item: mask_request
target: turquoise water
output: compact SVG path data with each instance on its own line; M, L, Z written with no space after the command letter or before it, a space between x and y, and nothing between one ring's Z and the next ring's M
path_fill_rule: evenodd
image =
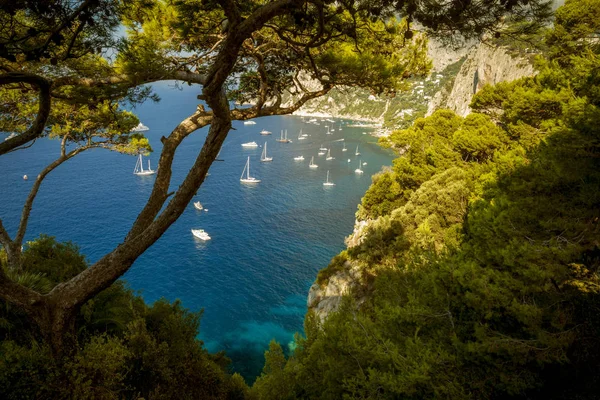
M264 361L263 354L272 338L287 346L296 332L301 332L308 290L320 269L326 266L331 258L344 248L343 239L352 231L356 207L371 181L370 176L391 163L392 154L380 148L373 137L363 134L365 129L344 127L327 135L324 123L319 126L303 123L299 116L257 118L255 126L236 121L221 151L222 162L215 162L196 197L208 211L198 211L191 205L161 239L136 261L124 278L150 302L162 297L181 300L185 306L193 310L204 308L200 336L210 351L225 350L233 362L232 368L251 380L259 373ZM47 177L34 204L26 239L33 239L42 232L77 243L92 263L120 243L150 194L154 176L139 177L132 174L136 158L102 150L91 150L67 162ZM0 217L12 235L16 229L22 205L37 173L58 155L59 142L41 139L30 148L0 157ZM159 84L154 88L163 100L159 103L146 103L135 110L143 123L151 128L146 134L155 151L149 158L155 168L161 148L160 136L166 135L197 107L197 87L174 88L172 84ZM173 170L173 190L185 176L203 143L207 128L188 136L177 152ZM252 175L263 182L253 185L240 185L239 178L249 155ZM207 242L196 240L189 230L194 228L204 228L213 239ZM259 159L265 139L274 162L260 164ZM330 148L334 160L327 161L316 153L322 144ZM292 143L284 144L275 141L281 129L287 129ZM358 144L365 174L355 174L359 159L353 154ZM241 143L255 141L262 146L255 149L242 149ZM336 186L323 187L327 170ZM307 168L313 154L319 167L315 170ZM310 136L306 140L297 141L300 128ZM258 135L263 128L274 133L269 136ZM301 163L292 159L301 153L306 158ZM342 151L341 137L349 151ZM29 182L22 179L24 174L30 175Z

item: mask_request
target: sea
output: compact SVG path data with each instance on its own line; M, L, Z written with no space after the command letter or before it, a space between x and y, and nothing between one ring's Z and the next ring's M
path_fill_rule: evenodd
M318 272L338 253L345 248L344 238L352 232L357 206L371 182L371 176L392 163L393 153L379 147L369 128L348 126L353 121L337 119L332 123L319 119L319 125L305 122L311 117L273 116L254 119L256 124L250 126L235 120L219 156L220 161L213 164L194 201L200 201L205 210L198 210L191 204L161 238L137 260L123 278L150 303L164 297L169 300L180 299L183 305L193 311L203 310L199 338L210 352L223 351L232 359L231 370L242 374L250 383L260 374L269 342L274 339L286 349L292 349L294 332L302 333L308 291ZM43 233L77 244L91 264L120 244L150 195L155 176L134 176L135 157L105 150L95 149L82 153L60 166L45 179L33 206L26 238L31 241ZM26 149L0 156L0 217L12 236L16 232L23 204L38 173L59 155L59 141L42 138ZM161 148L160 138L167 135L198 106L199 87L163 82L152 86L162 101L147 101L133 110L150 130L145 133L154 151L149 157L152 168L156 167ZM176 189L187 173L202 146L207 132L206 127L187 137L177 151L173 166L172 189ZM242 184L239 179L249 157L250 174L262 182L255 184ZM191 234L191 229L204 229L213 239L202 242ZM260 163L260 156L266 141L271 163ZM333 161L318 155L320 146L330 149ZM281 130L286 130L291 143L277 143ZM252 149L243 148L240 144L255 141L260 146ZM335 186L324 186L327 172ZM308 166L313 156L318 168L311 170ZM297 140L300 130L309 136L304 140ZM263 129L273 132L268 137L258 134ZM354 173L360 164L364 174ZM335 129L328 136L327 125ZM293 160L302 154L304 161Z

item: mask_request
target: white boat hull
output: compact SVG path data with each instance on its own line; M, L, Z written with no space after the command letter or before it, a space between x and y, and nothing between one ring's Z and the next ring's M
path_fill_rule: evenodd
M206 241L211 239L211 238L204 230L200 229L192 229L191 231L194 237L198 238L198 239Z

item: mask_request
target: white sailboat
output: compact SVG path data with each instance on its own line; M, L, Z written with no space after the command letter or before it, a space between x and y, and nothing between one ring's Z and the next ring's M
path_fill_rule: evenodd
M362 161L360 159L359 161L358 167L359 168L355 169L355 173L359 174L363 174L364 171L361 169L361 165Z
M192 229L191 231L194 236L195 237L202 240L209 240L212 238L202 229Z
M327 174L326 182L323 183L324 186L335 186L335 183L329 181L329 171L328 169Z
M132 172L136 175L141 176L151 175L156 173L156 171L152 170L150 166L150 160L148 160L148 169L144 171L143 162L143 157L141 153L140 152L138 159L134 168L134 172Z
M328 149L329 148L325 148L323 144L322 144L320 148L318 149L321 151L327 151Z
M307 136L308 135L302 134L302 129L300 129L298 137L298 140L305 140Z
M262 154L261 155L260 161L263 162L271 162L273 159L273 157L268 157L267 154L267 142L265 142L265 143Z
M326 134L329 135L331 134L329 127L329 125L327 126L327 130Z
M359 156L361 153L360 154L359 149L358 145L357 145L355 153L356 156Z
M258 183L261 181L260 180L250 176L250 171L249 158L251 157L248 157L247 162L240 178L240 182L245 183ZM246 177L244 177L244 174L246 174Z
M345 145L345 141L343 144L343 148L342 151L345 152L347 151L347 149Z
M330 149L328 149L327 154L326 160L332 160L335 158L333 157L332 157L330 153Z
M312 156L311 161L309 165L309 168L313 169L318 168L318 165L316 164L314 164L314 156Z

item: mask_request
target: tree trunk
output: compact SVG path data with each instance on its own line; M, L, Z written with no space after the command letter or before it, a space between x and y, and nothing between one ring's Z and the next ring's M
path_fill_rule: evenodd
M59 304L52 304L47 301L43 301L33 312L32 317L36 324L46 344L50 345L54 357L57 361L64 356L74 353L77 347L77 340L75 327L75 323L78 309L68 308L61 307Z

